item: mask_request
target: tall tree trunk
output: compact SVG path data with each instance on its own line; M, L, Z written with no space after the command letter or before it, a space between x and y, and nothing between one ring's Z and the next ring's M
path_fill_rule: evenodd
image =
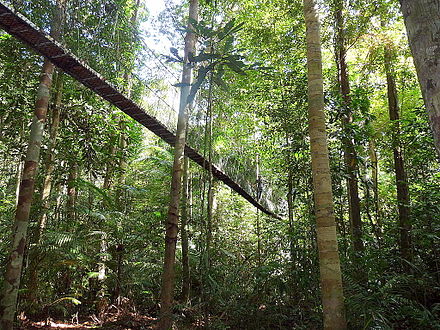
M207 217L206 240L206 260L205 258L206 266L206 270L208 273L211 265L211 255L213 231L213 217L215 209L215 203L216 205L215 198L216 200L215 192L216 194L215 187L215 182L211 177L208 189L207 212Z
M50 196L52 188L52 176L54 169L54 150L56 146L56 141L58 134L61 112L61 108L63 89L63 81L64 77L62 72L60 70L57 74L56 83L56 92L54 105L51 113L51 117L50 135L48 144L47 157L45 167L45 176L43 184L42 201L42 213L38 222L38 229L36 243L40 244L42 234L46 226L47 214L50 207Z
M295 197L293 191L293 171L289 163L288 176L288 181L287 185L288 191L287 196L288 212L289 228L289 232L290 258L292 267L294 267L297 259L296 250L296 241L294 237L295 232L294 223L294 203Z
M347 173L347 186L349 206L349 214L352 233L352 243L355 254L362 253L364 247L362 237L362 224L360 210L360 204L357 173L358 175L358 170L357 153L352 139L349 132L351 125L353 121L351 108L350 85L346 60L345 33L343 17L342 13L344 0L337 0L335 3L335 22L336 26L335 31L336 36L335 41L336 59L338 70L338 78L340 91L343 99L343 104L342 125L345 132L344 136L342 140L344 148L344 160Z
M257 242L257 264L259 267L262 265L261 258L261 232L260 213L258 209L256 211L256 220ZM256 183L257 197L257 201L260 202L261 189L262 189L261 185L262 185L260 173L259 160L259 156L257 153L256 162L256 179L257 177Z
M54 65L46 59L44 62L35 104L34 117L31 126L31 132L20 186L19 197L15 216L15 220L12 233L11 248L6 268L4 281L0 304L0 309L2 314L0 322L1 328L5 330L12 330L14 317L16 312L18 293L25 249L29 220L30 209L32 201L37 170L38 168L41 145L46 118L51 88ZM55 40L59 40L61 33L62 24L64 19L64 12L65 0L59 0L51 29L51 35Z
M123 273L122 264L123 266L124 245L120 242L116 247L117 262L117 266L116 273L117 277L114 295L115 304L120 305L121 300L122 288L122 279Z
M57 74L56 83L56 90L55 101L51 113L51 120L49 132L49 137L47 155L45 162L45 175L43 183L42 200L42 209L41 214L38 220L38 225L34 240L35 246L29 253L28 259L30 262L28 270L29 276L29 282L28 286L29 292L28 296L30 301L37 304L38 286L39 264L41 261L38 250L42 242L42 236L46 227L47 216L50 206L50 197L52 189L52 176L54 169L54 150L56 146L56 138L57 138L60 121L63 83L63 74L60 70Z
M73 161L70 165L69 173L67 183L67 214L68 218L67 221L72 223L75 221L76 217L76 213L75 206L76 208L77 191L75 183L75 181L78 177L78 165L74 162Z
M196 35L192 31L193 27L189 20L187 34L185 38L184 64L182 74L182 85L181 89L179 111L175 147L171 186L171 195L166 225L164 265L162 277L160 318L159 323L159 329L167 330L172 327L173 321L172 309L173 301L174 279L174 271L176 244L178 231L179 207L181 187L182 168L184 156L184 149L186 141L186 135L188 99L191 81L192 69L189 63L189 54L195 52ZM195 21L198 21L198 8L199 4L198 0L190 0L189 13L189 18Z
M314 0L304 0L304 12L306 27L308 84L309 129L312 164L317 238L320 266L321 289L325 329L345 329L346 325L342 281L333 204L331 179L325 122L322 65L319 19L316 12Z
M45 59L36 102L35 113L31 127L31 132L19 192L19 197L15 217L15 222L13 228L13 235L11 248L6 268L5 277L0 306L2 313L1 324L1 328L7 330L13 328L13 321L16 310L18 291L20 284L20 279L23 263L23 258L26 242L30 209L33 197L35 180L39 161L39 157L44 126L45 121L54 66Z
M212 232L213 228L212 223L213 214L214 194L215 194L214 187L214 183L212 173L212 168L210 168L207 173L208 177L208 184L207 207L206 236L205 266L206 277L209 273L211 262L211 254ZM212 112L212 71L211 74L211 78L209 90L208 104L207 123L207 127L205 128L207 132L208 141L208 162L212 165L212 119L213 121ZM205 280L205 285L207 282Z
M410 213L409 205L410 201L409 191L406 172L404 164L404 158L401 146L400 135L399 110L397 91L392 63L393 54L388 44L385 48L385 68L387 80L387 88L389 115L392 127L392 139L395 175L397 191L397 199L399 215L400 239L400 243L399 243L402 259L411 260L411 241L410 236L411 228L409 212Z
M191 188L189 184L189 160L186 156L184 160L183 177L183 191L182 196L181 219L181 229L182 251L182 292L181 294L183 303L187 303L189 299L190 285L190 278L189 255L189 248L187 227L188 221L188 200L189 192Z
M97 283L98 287L97 298L97 308L98 316L102 318L108 306L107 293L107 287L105 281L107 277L106 275L107 271L106 263L108 259L107 256L108 247L107 238L107 234L103 231L101 235L100 246L100 252L98 264L98 270ZM111 191L113 182L112 180L115 172L115 168L114 159L117 149L113 141L110 147L110 158L107 163L104 178L102 189L109 193ZM102 202L102 208L105 208L104 202Z
M106 275L107 267L106 268L108 246L107 239L107 234L103 232L101 235L100 246L100 255L98 265L98 274L97 278L98 282L98 287L99 289L97 295L97 306L98 317L102 318L107 309L109 303L106 296L107 292L107 287L105 281L107 277Z
M437 152L440 158L440 61L438 60L440 52L440 10L438 1L430 0L400 0L401 8L404 18L410 46L418 76L419 81L434 137L434 141Z
M380 210L379 200L378 181L378 162L376 149L374 140L375 139L371 138L369 144L369 154L371 165L371 171L373 191L374 209L375 219L375 223L377 230L377 237L380 245L382 238L382 224Z
M119 138L119 145L118 145L120 154L119 167L119 173L117 183L116 198L116 202L121 212L125 213L127 209L127 205L124 201L124 190L123 186L125 183L127 162L125 156L125 149L127 148L126 125L124 116L121 116L119 120L119 127L120 131ZM117 270L116 268L117 279L114 294L115 303L118 304L121 302L122 288L123 264L123 259L125 247L120 241L116 246L117 262ZM126 70L124 74L124 80L126 83L126 89L125 91L128 98L131 98L133 86L132 73L130 70ZM135 0L134 5L134 10L130 19L133 28L135 29L137 24L140 5L140 0ZM133 30L133 43L135 43L135 30Z
M210 282L206 280L210 272L211 259L212 227L213 205L215 191L214 193L212 170L212 143L213 121L213 73L211 70L209 77L209 84L207 104L207 109L205 123L205 129L204 144L205 148L204 153L208 152L208 162L211 168L206 172L208 183L207 206L206 231L206 235L205 237L206 241L204 259L205 264L204 273L205 280L203 282L205 288ZM214 52L212 44L210 40L210 46Z
M99 318L102 318L106 310L108 305L107 297L107 289L105 281L107 276L106 275L107 269L106 265L107 259L107 235L103 230L101 234L100 245L100 250L98 265L98 271L97 282L98 290L96 298L97 298L96 306ZM110 192L112 184L112 177L114 172L114 168L113 159L116 152L116 148L114 144L112 144L110 150L110 158L106 165L106 171L104 176L104 180L102 188L104 190L108 193ZM91 209L93 204L94 203L90 202L89 209ZM105 208L104 202L102 202L102 208ZM93 198L89 195L89 200ZM92 192L89 189L89 194Z

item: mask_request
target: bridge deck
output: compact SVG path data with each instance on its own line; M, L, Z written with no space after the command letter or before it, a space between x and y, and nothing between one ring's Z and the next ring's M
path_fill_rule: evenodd
M171 145L174 145L176 136L155 118L151 116L135 102L126 96L114 86L108 82L98 73L66 49L59 43L20 14L15 12L8 6L0 2L0 27L35 50L35 51L49 59L53 64L74 78L128 115ZM207 170L211 170L214 177L220 180L243 197L261 211L269 215L280 218L269 210L255 199L238 184L227 175L215 166L210 164L206 159L190 146L185 145L185 155Z

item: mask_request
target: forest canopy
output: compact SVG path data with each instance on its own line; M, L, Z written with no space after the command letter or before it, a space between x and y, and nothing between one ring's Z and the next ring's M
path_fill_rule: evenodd
M151 2L138 0L64 0L0 1L0 288L0 329L76 328L131 329L435 329L440 327L440 118L439 6L432 0L330 0L191 0Z

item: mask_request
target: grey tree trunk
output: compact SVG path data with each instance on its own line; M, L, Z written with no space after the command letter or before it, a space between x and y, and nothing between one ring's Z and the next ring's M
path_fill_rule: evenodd
M308 84L309 127L315 207L317 239L319 255L321 288L324 322L324 329L346 329L343 289L336 231L329 159L325 121L321 47L320 36L320 28L314 0L304 0L304 12L306 27Z
M173 317L172 313L175 269L174 268L179 216L179 206L182 182L181 183L184 154L184 149L186 141L186 137L188 98L190 91L192 69L189 63L189 54L195 52L196 35L191 31L192 27L190 22L187 23L189 28L185 40L184 63L182 74L182 82L177 129L174 156L171 186L171 195L166 225L164 266L162 275L161 302L160 314L158 328L164 330L171 329L173 322ZM189 15L190 19L197 21L199 4L198 0L190 0Z
M401 8L404 18L410 46L418 76L419 81L434 137L434 141L437 152L440 158L440 63L439 59L440 53L440 4L438 0L400 0Z

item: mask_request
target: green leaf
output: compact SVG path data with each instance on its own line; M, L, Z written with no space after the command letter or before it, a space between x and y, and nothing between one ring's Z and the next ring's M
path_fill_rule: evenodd
M69 301L75 305L77 305L81 304L81 301L73 297L63 297L59 299L58 299L47 305L48 306L52 306L59 303L63 301Z
M99 276L99 272L89 272L88 274L87 272L87 277L90 278L97 278Z
M241 75L246 75L246 72L242 69L246 67L246 66L242 61L238 61L234 59L231 59L231 60L225 63L231 70Z
M222 56L219 54L213 53L215 54L201 52L199 55L195 56L194 56L190 53L188 58L190 62L195 63L211 60L216 59L220 59Z

